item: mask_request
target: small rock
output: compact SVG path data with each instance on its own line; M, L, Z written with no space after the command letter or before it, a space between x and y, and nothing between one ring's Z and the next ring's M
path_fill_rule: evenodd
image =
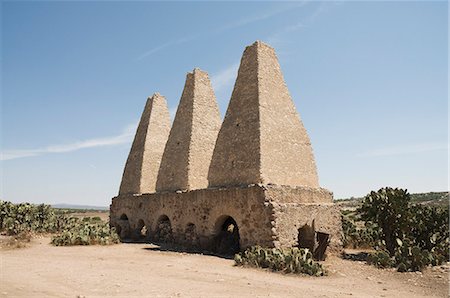
M383 288L383 291L387 291L387 288Z
M377 281L378 284L382 284L382 282L381 281Z

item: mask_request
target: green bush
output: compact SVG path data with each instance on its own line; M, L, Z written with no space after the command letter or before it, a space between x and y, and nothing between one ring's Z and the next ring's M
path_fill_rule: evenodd
M364 198L362 207L357 210L368 231L373 230L378 230L379 234L369 233L373 238L373 247L379 251L369 256L368 262L380 268L396 267L399 272L412 271L418 271L429 265L438 265L449 259L449 208L441 208L418 205L410 205L410 196L405 189L382 188L377 192L372 192ZM344 239L353 237L354 231L351 225L355 223L343 221Z
M394 254L396 247L396 239L402 239L407 235L410 227L410 212L408 208L408 204L410 200L410 196L406 190L389 188L381 188L377 193L373 191L364 198L362 206L358 210L362 220L373 224L380 230L380 238L385 246L390 255Z
M342 227L343 231L343 243L344 247L363 248L368 248L377 246L379 238L378 231L374 226L367 222L365 225L366 226L358 227L357 222L360 218L356 218L350 214L344 214L344 212L341 216Z
M51 208L51 206L42 204L36 205L26 203L14 204L10 202L0 201L0 231L12 236L30 232L39 233L58 233L52 239L52 244L60 246L66 245L112 244L120 242L115 229L111 229L108 224L103 221L98 217L86 217L82 219L68 215L66 211L61 212Z
M27 203L14 204L10 202L0 201L0 231L5 231L7 235L16 235L22 232L54 232L58 230L58 224L60 215L56 215L51 207L52 206L42 204L38 205L35 205Z
M245 266L263 268L267 268L276 271L281 271L287 273L301 273L316 276L324 276L326 273L321 264L314 261L311 252L307 249L292 248L284 249L273 248L271 249L258 246L253 246L243 252L236 254L234 259L237 266Z
M379 268L386 268L393 267L395 263L393 258L391 258L388 252L382 250L371 254L368 257L367 262Z
M74 221L63 228L62 232L52 237L51 243L57 246L82 245L92 245L97 244L106 245L119 243L119 238L114 228L110 228L108 224L102 221L94 220L88 218L88 220L79 220L77 217Z

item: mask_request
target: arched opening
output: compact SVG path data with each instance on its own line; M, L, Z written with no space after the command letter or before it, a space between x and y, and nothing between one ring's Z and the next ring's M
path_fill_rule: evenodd
M157 222L155 233L154 237L157 242L169 243L173 241L173 238L171 224L170 220L167 215L164 215L160 216Z
M136 229L136 233L138 237L138 239L142 240L146 238L147 238L148 234L148 230L146 226L144 221L141 218L138 222Z
M235 220L230 216L221 216L216 222L215 228L216 234L214 239L214 243L215 251L219 254L229 256L239 252L240 250L240 239L238 226Z
M124 239L130 236L130 230L129 221L127 216L124 212L120 217L118 222L115 227L118 235L119 235L120 239Z
M199 241L197 233L195 224L191 223L190 223L186 226L185 233L185 244L193 248L197 247Z

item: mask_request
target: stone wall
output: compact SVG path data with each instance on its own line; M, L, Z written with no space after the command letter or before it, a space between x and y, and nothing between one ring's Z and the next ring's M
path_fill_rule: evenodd
M132 237L138 225L139 220L143 220L150 233L150 238L157 228L158 220L164 215L168 217L171 223L175 243L183 244L185 237L185 231L189 224L194 224L203 249L210 249L211 241L220 231L220 227L229 215L235 220L239 228L240 242L241 247L247 247L258 243L269 247L272 241L271 222L271 210L265 201L264 189L256 186L242 188L212 189L204 189L185 192L170 192L150 194L121 196L114 198L111 206L110 221L112 226L125 225L120 219L123 214L127 216L130 232L120 235L125 238Z
M147 236L151 239L158 227L158 221L166 215L170 220L173 234L174 242L178 244L186 244L187 228L193 224L202 249L210 250L215 236L220 232L220 228L226 218L230 215L238 225L241 249L254 245L259 245L269 247L288 247L297 245L298 229L306 223L310 224L315 219L316 231L320 231L331 235L331 243L333 248L338 248L340 241L340 212L329 200L331 195L327 190L316 190L309 188L293 188L286 186L275 186L251 185L243 187L202 189L185 192L171 192L137 195L127 195L114 198L111 207L111 225L120 228L122 238L135 237L141 227L139 223L143 221L150 232ZM307 203L313 199L329 203L313 204ZM124 213L129 220L122 220Z
M299 243L299 229L305 226L312 226L315 232L321 232L331 235L329 247L329 251L334 252L340 252L342 248L342 231L340 213L339 207L331 203L318 204L292 203L273 203L275 216L274 229L277 236L275 242L275 246L284 247L296 247Z

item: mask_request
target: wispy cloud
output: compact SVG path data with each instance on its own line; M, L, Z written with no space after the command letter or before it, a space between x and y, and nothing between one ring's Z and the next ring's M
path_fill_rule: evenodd
M305 5L308 2L304 1L301 1L303 2L295 3L293 6L292 4L276 9L275 9L258 14L248 16L244 18L234 21L231 22L217 29L217 32L219 32L237 28L253 23L267 19L268 19L274 16L300 7Z
M415 144L409 145L395 146L371 150L357 155L360 157L374 157L393 156L410 154L419 153L423 153L444 150L448 150L448 144L444 143L425 143L421 144Z
M302 19L283 28L280 31L273 34L266 39L271 45L277 44L278 49L282 43L284 43L285 38L282 37L285 35L296 31L305 29L309 26L322 14L328 10L333 6L338 5L333 2L320 2L315 10L311 11L313 12ZM304 2L302 6L307 3L308 2ZM315 2L310 2L313 3Z
M134 134L136 129L137 123L129 125L120 134L113 136L96 138L72 143L55 145L51 145L46 147L34 149L21 149L5 150L0 153L0 160L4 161L7 160L17 159L26 157L37 156L45 154L56 153L60 153L76 151L82 149L99 147L112 146L122 144L130 143Z
M211 79L212 85L216 93L220 92L223 88L228 86L234 82L237 76L238 66L239 68L239 63L235 63L225 68L212 76Z
M185 43L190 41L196 38L196 36L191 36L189 37L185 37L177 39L172 40L157 46L156 46L153 48L140 55L137 59L138 61L143 59L151 55L168 47Z
M276 9L259 14L255 15L251 15L247 17L237 20L233 21L211 31L205 33L205 35L214 35L228 30L235 29L241 27L260 21L270 18L274 16L299 7L305 5L308 1L303 1L298 3L292 4ZM140 55L137 59L138 61L143 59L153 54L169 47L185 43L193 40L199 37L199 34L194 36L183 37L178 39L174 39L154 47Z

